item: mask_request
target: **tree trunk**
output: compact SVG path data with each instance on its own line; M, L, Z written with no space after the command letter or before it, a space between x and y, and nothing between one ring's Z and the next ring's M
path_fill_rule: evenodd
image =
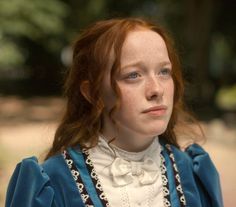
M211 82L209 76L209 66L210 45L211 41L212 29L214 17L214 0L185 0L186 10L186 23L187 27L185 33L186 31L186 40L189 47L189 67L190 65L189 71L192 76L191 86L188 90L191 92L191 96L190 100L198 106L205 106L213 103L214 90Z

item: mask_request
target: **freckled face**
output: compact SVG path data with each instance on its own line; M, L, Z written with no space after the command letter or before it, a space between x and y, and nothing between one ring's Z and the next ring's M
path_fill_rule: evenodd
M162 134L166 129L172 112L174 92L174 85L171 73L172 72L172 68L165 43L161 36L153 31L144 29L142 30L136 30L129 33L122 47L121 60L121 69L117 75L116 80L121 92L121 107L115 112L114 116L120 133L124 135L132 135L146 137L151 137ZM105 106L104 119L104 128L112 128L112 123L106 112L114 105L115 101L114 93L111 88L110 83L110 73L107 73L104 79L104 84L103 97Z

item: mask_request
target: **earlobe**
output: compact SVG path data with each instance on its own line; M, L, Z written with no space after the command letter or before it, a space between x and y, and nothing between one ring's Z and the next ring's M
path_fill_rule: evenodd
M90 87L90 85L89 81L85 80L87 81L83 81L80 86L80 91L81 93L88 102L91 103Z

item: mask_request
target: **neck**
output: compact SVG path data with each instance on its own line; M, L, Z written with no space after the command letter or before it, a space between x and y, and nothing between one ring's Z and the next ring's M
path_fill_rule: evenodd
M101 133L103 136L108 142L111 141L111 143L120 148L126 151L133 152L139 152L144 150L150 146L150 145L153 141L155 137L152 136L150 137L143 135L141 135L132 131L125 129L119 127L119 130L117 129L118 127L104 127Z
M126 151L133 152L139 152L144 150L150 146L153 141L154 137L148 139L146 138L136 138L132 137L129 139L125 138L117 137L118 138L114 140L114 145L115 145L120 148ZM143 141L144 140L146 141Z

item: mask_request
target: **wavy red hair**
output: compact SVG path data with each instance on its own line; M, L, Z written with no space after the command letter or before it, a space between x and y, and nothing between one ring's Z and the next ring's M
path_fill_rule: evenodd
M168 34L163 28L143 19L135 18L126 18L122 19L113 19L98 22L90 26L85 30L81 34L75 42L73 50L73 59L72 66L69 71L65 83L64 90L67 103L64 116L59 126L56 131L53 144L47 155L47 158L59 152L67 147L79 144L84 147L91 147L97 144L99 132L101 131L102 125L101 118L104 106L101 96L101 91L103 78L106 71L107 67L111 65L111 85L117 97L117 103L113 108L110 113L112 119L112 114L119 106L120 92L115 80L115 74L119 69L122 46L128 33L139 28L151 30L158 33L162 37L166 44L170 60L172 64L174 86L175 88L173 112L165 132L159 136L167 141L167 142L178 146L176 132L175 130L179 125L184 126L184 122L179 119L183 116L189 120L193 120L191 115L185 111L183 101L184 87L179 58L176 51L172 40ZM81 93L81 84L86 80L89 84L89 92L90 96L89 100ZM111 63L110 53L114 52L114 59Z

